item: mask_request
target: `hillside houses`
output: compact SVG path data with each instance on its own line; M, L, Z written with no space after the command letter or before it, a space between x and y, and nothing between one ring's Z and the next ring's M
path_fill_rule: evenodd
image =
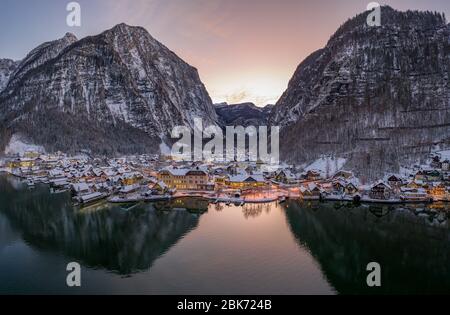
M443 175L440 171L436 170L423 170L418 172L417 172L415 176L415 180L419 181L430 182L434 182L443 180Z
M403 181L401 177L400 176L392 175L387 179L387 183L392 187L396 188L400 188L403 184Z

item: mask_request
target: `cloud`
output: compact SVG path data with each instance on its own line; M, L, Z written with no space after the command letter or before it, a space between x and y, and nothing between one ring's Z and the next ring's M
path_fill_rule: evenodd
M213 100L217 103L226 102L229 104L237 104L242 103L249 102L253 103L258 106L265 106L269 104L274 104L279 100L280 95L261 95L257 94L245 89L240 89L229 94L219 95L215 95L212 93Z
M238 91L226 96L226 101L231 104L241 103L250 98L250 94L248 91L242 90L243 91Z

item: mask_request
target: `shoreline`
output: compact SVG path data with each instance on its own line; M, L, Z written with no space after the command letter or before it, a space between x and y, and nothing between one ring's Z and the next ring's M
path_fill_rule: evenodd
M294 197L288 194L279 192L273 197L260 198L232 197L216 196L212 191L181 191L174 195L164 195L142 196L138 194L126 197L122 197L117 195L103 198L98 201L106 201L112 204L120 204L146 202L160 202L188 198L197 198L206 200L211 204L223 203L244 205L247 204L257 204L277 202L284 202L288 200L308 201L329 202L343 202L359 204L401 205L410 204L427 204L450 203L450 200L413 200L391 199L385 200L371 199L366 196L361 197L357 202L354 197L350 196L341 197L337 195L321 196L312 196L304 197L296 196ZM26 178L0 168L0 175L10 175L25 181ZM39 184L49 186L47 183L41 183ZM90 205L97 202L93 201Z
M427 204L450 203L450 201L442 200L443 201L411 200L384 200L366 199L362 198L359 202L352 199L325 198L313 197L306 198L296 197L287 197L281 196L270 198L253 199L239 198L213 197L208 197L197 195L187 195L183 196L165 196L145 197L120 198L116 196L108 199L108 203L119 204L145 202L152 202L167 201L187 198L207 200L210 204L224 203L235 204L257 204L279 202L283 202L291 200L298 201L336 202L342 202L360 204L370 204L393 205L420 204Z

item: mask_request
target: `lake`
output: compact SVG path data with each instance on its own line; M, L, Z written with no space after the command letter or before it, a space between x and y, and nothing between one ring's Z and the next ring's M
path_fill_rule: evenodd
M115 205L105 203L82 209L73 207L68 193L51 195L47 186L42 186L30 191L24 182L9 176L0 176L0 294L237 294L371 294L450 293L450 204L402 206L362 205L357 206L346 203L323 203L292 200L281 205L277 203L239 206L213 205L201 200L187 199L166 203L140 204L134 207ZM69 288L66 284L66 265L71 262L78 262L82 267L80 288ZM381 265L382 287L372 288L367 286L367 266L372 261Z

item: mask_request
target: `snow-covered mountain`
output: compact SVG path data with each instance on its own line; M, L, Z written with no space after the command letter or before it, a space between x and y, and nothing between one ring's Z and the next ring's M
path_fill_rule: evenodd
M310 162L323 155L345 156L349 160L347 167L360 171L362 176L373 177L386 170L396 171L402 161L412 161L437 148L450 146L450 103L449 84L450 62L450 26L446 24L445 16L437 13L412 11L400 12L388 7L381 7L382 25L378 27L371 27L366 24L368 11L348 21L332 36L325 48L316 51L300 64L283 95L272 112L271 123L283 126L281 137L282 156L288 160L298 162Z
M72 44L77 41L76 36L70 33L66 33L66 35L62 38L57 40L44 43L32 50L17 66L14 72L12 73L10 83L8 84L15 85L20 84L20 80L28 73L32 70L42 65L48 61L58 56L64 49Z
M0 92L5 88L8 83L11 76L14 72L19 64L20 63L9 59L0 59Z
M225 103L215 104L215 108L220 121L223 126L255 126L255 127L267 125L268 121L269 115L274 105L268 105L265 107L258 107L252 103L231 104Z
M99 35L77 40L74 35L68 34L59 40L43 44L32 51L21 63L11 77L7 86L0 95L0 119L3 127L1 131L4 140L18 133L34 144L44 146L48 151L59 150L68 152L87 149L95 153L133 153L158 151L161 138L167 138L173 127L180 125L193 126L194 117L201 117L208 124L218 124L218 119L211 100L196 70L155 39L143 28L120 24Z

